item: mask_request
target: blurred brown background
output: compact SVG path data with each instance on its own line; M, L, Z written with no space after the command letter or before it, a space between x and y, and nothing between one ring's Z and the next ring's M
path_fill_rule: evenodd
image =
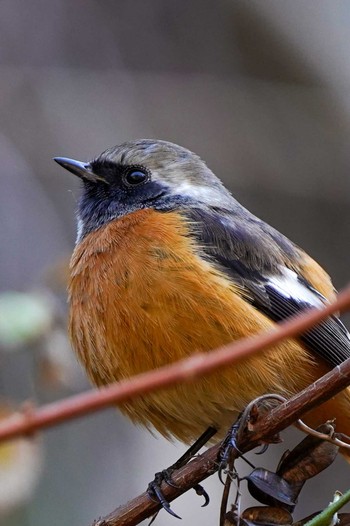
M65 313L64 275L60 267L73 248L75 236L74 208L79 191L77 181L50 160L57 155L87 160L113 144L136 138L160 138L184 145L202 156L244 205L296 241L328 269L339 289L349 281L350 193L350 3L342 0L270 0L168 1L86 0L82 1L2 0L0 7L0 148L1 162L0 225L0 290L26 291L51 288L62 323L52 358L29 346L1 354L0 386L3 397L18 403L29 397L41 404L89 388L64 339L63 321ZM144 489L154 473L172 462L184 450L136 428L112 410L47 431L41 438L37 480L29 496L2 515L0 503L0 523L9 526L86 525ZM334 489L347 490L350 470L342 459L303 490L296 516L303 516L329 503ZM201 500L192 492L172 505L185 524L216 525L222 488L215 477L205 485L212 497L210 508L200 509ZM156 521L159 526L176 523L163 512ZM59 368L61 379L52 379L52 370ZM266 460L252 455L253 461L262 464ZM303 438L294 433L291 440Z

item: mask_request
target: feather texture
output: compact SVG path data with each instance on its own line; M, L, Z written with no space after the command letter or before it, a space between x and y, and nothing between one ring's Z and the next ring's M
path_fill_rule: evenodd
M112 221L86 236L76 247L71 261L70 300L70 333L73 344L94 383L104 385L177 360L199 351L207 351L229 342L274 327L274 319L258 305L272 298L267 287L258 294L254 290L260 290L257 273L277 271L279 263L288 261L288 251L298 250L289 244L276 247L265 269L257 249L254 264L250 263L247 276L239 265L227 266L216 254L215 249L221 242L216 232L211 242L205 239L198 243L199 222L177 211L163 213L150 209L143 209ZM193 440L209 426L214 426L223 432L250 400L266 392L278 392L287 396L300 390L327 370L327 365L316 363L306 344L295 340L288 340L280 343L261 356L254 356L236 365L198 380L144 396L122 405L121 409L136 422L155 428L166 436L174 436L185 442ZM349 400L348 393L336 397L337 404L322 406L328 417L340 416ZM312 267L311 262L300 259L300 269ZM314 412L313 417L318 421L318 413ZM268 283L267 274L264 283Z

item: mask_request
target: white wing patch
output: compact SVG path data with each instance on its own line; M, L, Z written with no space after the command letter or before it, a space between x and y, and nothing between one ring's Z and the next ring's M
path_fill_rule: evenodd
M279 275L272 275L268 276L268 284L275 289L278 293L286 298L292 298L297 301L303 302L316 307L320 307L327 302L326 298L322 301L323 296L320 294L319 296L306 287L298 278L298 275L293 271L285 267L281 268L282 273Z

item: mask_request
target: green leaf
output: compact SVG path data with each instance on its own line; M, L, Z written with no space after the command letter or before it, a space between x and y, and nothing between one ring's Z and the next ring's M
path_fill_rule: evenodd
M350 489L344 494L342 495L338 492L336 492L332 503L324 510L319 514L306 523L304 526L329 526L336 523L338 521L334 521L334 516L344 505L350 501Z
M38 294L9 291L0 294L0 346L7 350L11 350L16 349L36 339L46 332L50 326L52 318L52 307L47 298Z

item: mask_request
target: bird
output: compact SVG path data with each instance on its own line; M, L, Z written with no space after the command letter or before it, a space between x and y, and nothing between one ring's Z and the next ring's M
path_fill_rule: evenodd
M307 309L321 307L334 299L336 292L326 271L302 249L274 228L255 216L239 203L199 156L185 148L164 140L142 139L124 143L108 149L88 162L61 157L54 158L57 163L81 179L82 189L77 212L77 240L71 260L68 290L69 300L69 332L73 347L93 384L100 387L174 362L197 353L203 353L248 336L274 329L278 323ZM189 444L208 428L214 429L219 439L250 401L268 392L291 397L331 369L350 357L350 336L342 322L334 314L299 337L280 342L262 354L256 355L207 376L123 402L119 407L131 420L170 439L174 438ZM350 435L350 390L346 389L334 398L309 412L304 420L314 426L336 417L338 431Z

